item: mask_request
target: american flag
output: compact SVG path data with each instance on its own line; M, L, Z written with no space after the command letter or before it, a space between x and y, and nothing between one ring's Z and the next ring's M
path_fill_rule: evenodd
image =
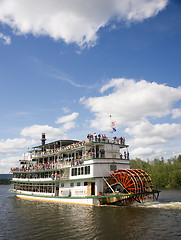
M112 123L112 127L115 126L116 121L113 121Z

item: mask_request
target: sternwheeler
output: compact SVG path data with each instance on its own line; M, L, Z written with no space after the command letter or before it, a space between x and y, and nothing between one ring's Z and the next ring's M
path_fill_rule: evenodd
M83 141L67 140L59 140L52 142L46 143L45 133L42 133L41 145L33 147L31 151L24 155L19 161L19 167L10 169L13 174L12 182L14 187L11 191L19 198L30 200L44 201L74 204L91 205L102 205L106 204L125 205L130 205L143 202L148 199L158 198L158 191L154 190L150 176L145 171L138 169L130 169L128 146L123 137L118 138L114 137L109 138L102 134L88 134L87 138Z

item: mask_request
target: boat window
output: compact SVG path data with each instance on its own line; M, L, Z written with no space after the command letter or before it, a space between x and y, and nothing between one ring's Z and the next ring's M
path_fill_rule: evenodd
M74 183L70 183L70 187L74 187Z
M77 186L81 186L81 183L79 182L77 182Z
M117 170L117 166L115 165L110 165L110 170L112 171L116 171Z
M71 176L74 176L86 174L86 175L89 174L90 174L90 166L84 166L86 167L76 168L72 168L71 171Z
M61 187L64 187L64 183L61 183Z
M84 186L87 186L88 184L88 182L84 182Z

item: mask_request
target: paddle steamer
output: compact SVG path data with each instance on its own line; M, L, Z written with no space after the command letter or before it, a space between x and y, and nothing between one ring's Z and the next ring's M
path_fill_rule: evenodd
M109 138L102 134L94 135L88 134L86 141L64 140L58 140L47 144L44 132L41 139L41 145L36 146L19 160L20 167L10 169L14 176L12 180L14 185L13 191L18 198L41 201L57 202L74 204L91 205L101 205L108 204L127 205L142 202L146 199L154 197L157 192L153 190L152 182L150 176L142 170L138 169L130 169L128 146L122 137L118 138L114 137Z

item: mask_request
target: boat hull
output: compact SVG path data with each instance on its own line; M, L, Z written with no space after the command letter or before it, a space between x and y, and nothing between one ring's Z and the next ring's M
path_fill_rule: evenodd
M70 197L50 196L45 196L35 195L31 194L19 193L12 191L16 196L18 198L27 200L38 201L51 202L58 203L73 204L94 206L107 205L132 206L131 205L139 204L148 200L150 201L157 200L155 197L155 194L159 194L160 193L154 191L148 194L148 193L142 194L142 196L139 195L141 194L123 194L115 195L117 194L112 194L101 196L97 196L77 197Z
M16 197L22 199L26 200L39 201L49 202L60 203L72 204L85 205L95 205L93 199L88 199L86 198L87 199L77 198L73 198L69 197L71 198L57 197L46 197L40 196L42 197L29 195L20 194L22 195L17 194Z

